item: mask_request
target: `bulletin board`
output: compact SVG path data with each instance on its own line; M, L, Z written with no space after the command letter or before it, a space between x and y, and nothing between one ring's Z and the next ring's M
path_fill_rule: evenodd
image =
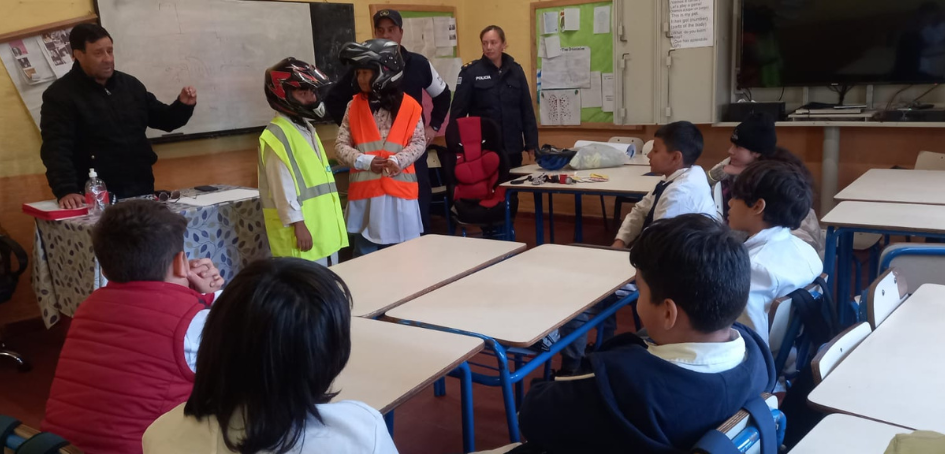
M613 12L613 1L581 0L563 0L559 1L531 3L532 60L537 73L530 74L533 84L538 90L535 111L539 118L541 93L542 88L538 75L542 68L544 59L539 53L544 38L555 35L559 38L561 48L590 47L590 71L605 74L614 74L614 64L612 16ZM580 126L560 126L570 128L614 128L614 112L605 112L602 107L587 107L580 109ZM594 34L595 9L599 7L609 7L610 21L609 32ZM572 31L563 30L564 24L563 15L565 10L574 8L580 11L580 30ZM544 13L559 13L563 19L559 21L557 33L545 34L543 27L543 17Z

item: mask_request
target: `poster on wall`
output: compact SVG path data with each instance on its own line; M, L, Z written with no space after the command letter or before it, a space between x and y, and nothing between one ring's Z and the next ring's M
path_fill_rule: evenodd
M671 44L674 49L706 47L714 46L714 0L670 0L670 32Z
M72 66L71 48L68 43L68 38L71 28L60 30L9 42L0 45L0 58L26 107L38 128L39 126L43 93L53 81L67 73ZM64 58L63 53L67 54Z

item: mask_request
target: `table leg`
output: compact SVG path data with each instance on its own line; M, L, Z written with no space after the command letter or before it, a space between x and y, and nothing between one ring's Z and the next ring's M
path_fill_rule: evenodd
M583 232L582 211L582 207L583 197L580 193L575 196L575 223L574 240L577 244L583 242ZM606 218L605 220L605 226L606 224Z
M536 226L536 244L540 245L544 244L543 205L542 194L541 192L534 192L534 199L535 220Z
M821 213L828 213L835 205L834 197L837 193L838 189L838 179L840 140L840 131L839 127L826 127L824 130L824 136L822 162Z
M463 362L448 375L459 378L461 391L462 424L463 438L463 452L468 453L475 451L474 418L473 406L472 385L473 381L470 367L468 362Z
M445 378L440 378L434 382L434 393L435 397L441 397L446 395L446 387Z
M514 241L514 229L512 224L511 213L511 198L514 192L513 190L507 188L505 196L505 226L506 232L505 239L508 241Z
M394 435L394 410L390 410L387 414L384 415L384 419L387 426L388 431L392 438Z
M553 193L549 192L548 194L549 214L549 240L551 244L555 244L554 217Z
M852 324L855 318L850 319L849 314L851 295L852 264L853 256L852 252L853 244L853 233L840 228L840 256L838 266L837 298L839 329L842 329L847 326Z

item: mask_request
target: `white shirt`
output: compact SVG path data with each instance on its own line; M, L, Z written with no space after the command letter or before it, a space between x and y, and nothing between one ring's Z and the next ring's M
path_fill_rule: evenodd
M738 331L731 329L731 339L726 342L704 343L682 343L658 345L647 339L648 351L653 355L688 370L703 373L721 373L735 368L744 361L746 354L746 348L744 340Z
M755 330L761 338L768 342L768 312L774 300L783 297L796 290L810 284L823 270L823 265L816 251L809 245L795 236L785 227L774 227L762 231L748 239L745 244L748 250L751 266L751 284L748 302L744 313L739 317L738 321Z
M615 238L629 244L637 238L642 231L644 222L651 209L655 210L653 220L676 217L683 214L700 213L719 219L708 183L705 172L700 166L694 165L689 168L680 169L663 180L672 182L664 191L655 207L653 205L655 196L653 190L636 204L624 220Z
M196 368L197 355L202 336L202 332L206 322L207 317L211 309L202 309L192 319L185 334L183 346L185 359L190 369L195 372ZM214 301L215 303L222 293L222 290L219 290L214 293Z
M367 453L384 454L394 454L398 452L379 412L363 403L354 401L342 401L328 404L321 404L316 407L324 422L320 422L313 417L309 417L300 442L289 452L293 454L363 454ZM201 421L183 414L183 403L153 422L142 437L143 452L147 454L216 454L231 453L225 445L218 421L208 418ZM240 440L243 432L242 422L234 420L231 424L230 440Z

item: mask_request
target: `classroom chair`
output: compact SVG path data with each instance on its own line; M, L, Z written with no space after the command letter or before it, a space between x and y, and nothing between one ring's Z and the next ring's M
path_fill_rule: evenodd
M928 151L920 151L916 161L915 168L917 170L945 170L945 153L939 153Z
M6 231L0 225L0 304L10 301L17 286L19 277L26 271L28 264L28 259L26 251L8 235ZM3 325L0 323L0 358L10 358L16 363L19 371L26 372L31 369L29 362L20 354L7 348L3 341ZM15 269L13 266L14 259L17 265Z
M909 297L908 284L905 278L900 275L900 271L896 268L892 268L885 271L870 287L867 295L865 319L874 330L897 308Z
M815 386L818 384L864 340L872 331L869 323L861 322L848 328L839 334L828 343L824 345L811 362L813 377Z
M24 425L18 420L12 417L0 415L0 443L3 447L3 453L16 454L83 454L80 450L71 445L64 439L52 433L42 432Z
M778 452L784 439L786 427L786 417L778 408L778 402L777 397L771 394L763 394L762 399L752 402L755 406L745 406L751 413L745 409L740 410L717 428L706 434L693 448L690 452L702 454L728 454L732 453L759 454L772 454ZM776 437L769 441L764 435L766 431L760 427L755 417L762 418L769 412L774 424L774 432L768 434Z
M879 273L881 273L893 267L898 269L900 277L904 278L908 284L906 293L913 294L921 285L929 283L945 285L945 244L913 243L900 243L886 247L880 257Z
M452 235L453 231L451 224L450 206L447 188L442 171L442 164L438 155L440 147L434 146L428 147L427 162L430 174L431 188L432 195L431 204L443 205L443 214L447 224L447 232Z

